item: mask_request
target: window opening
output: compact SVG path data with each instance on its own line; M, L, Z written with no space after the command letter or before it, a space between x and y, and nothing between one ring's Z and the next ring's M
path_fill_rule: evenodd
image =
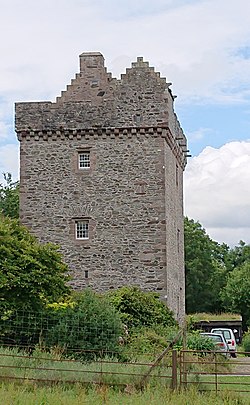
M100 86L99 85L99 80L94 79L94 80L91 81L91 86L92 88Z
M89 221L87 220L82 220L80 221L76 221L75 226L75 231L76 239L80 240L89 239Z
M179 182L179 169L177 163L176 165L176 186L178 186Z
M179 254L180 251L180 231L178 228L177 233L177 250Z
M83 151L85 152L80 152L78 155L79 169L85 169L90 168L90 152L88 151Z

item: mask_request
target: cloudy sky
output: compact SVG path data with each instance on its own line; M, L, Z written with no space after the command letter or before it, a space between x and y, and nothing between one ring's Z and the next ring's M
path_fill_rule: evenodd
M191 154L185 174L185 214L201 223L213 239L234 246L242 239L250 244L250 25L250 0L244 0L102 0L11 0L0 0L0 173L10 171L14 177L18 178L18 143L15 136L13 120L13 105L15 101L36 101L49 100L54 101L78 71L78 55L83 52L99 51L104 55L107 68L115 77L119 77L137 56L142 56L173 84L172 91L178 96L175 102L175 108L184 131L187 135Z

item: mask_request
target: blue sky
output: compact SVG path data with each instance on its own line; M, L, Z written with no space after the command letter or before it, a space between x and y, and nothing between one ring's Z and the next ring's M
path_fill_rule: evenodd
M208 145L219 148L224 144L228 142L250 139L250 114L249 105L223 105L205 104L203 105L194 105L191 109L189 105L184 105L176 106L176 111L180 119L182 125L188 137L189 147L193 156L198 154Z
M1 53L0 66L0 172L10 171L14 177L18 178L18 145L13 127L13 106L16 101L54 100L78 72L78 55L83 52L99 51L104 55L107 68L116 78L141 55L172 84L171 90L178 96L175 102L175 109L188 140L189 148L192 155L185 172L185 212L189 217L200 221L212 238L235 246L241 239L250 243L250 79L250 0L158 0L153 1L115 0L39 0L0 0L0 49Z

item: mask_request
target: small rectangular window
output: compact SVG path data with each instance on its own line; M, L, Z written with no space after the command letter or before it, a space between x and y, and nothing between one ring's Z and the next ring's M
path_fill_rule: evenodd
M79 152L78 157L79 170L80 169L86 169L90 168L90 153L89 151L85 151L83 152Z
M89 221L87 220L78 220L80 221L76 221L75 226L75 231L76 239L79 240L89 239Z
M178 186L179 182L179 169L177 163L176 165L176 186Z
M91 86L92 88L100 86L99 85L99 80L95 79L91 80Z
M181 230L177 229L177 248L178 254L180 251L180 231Z

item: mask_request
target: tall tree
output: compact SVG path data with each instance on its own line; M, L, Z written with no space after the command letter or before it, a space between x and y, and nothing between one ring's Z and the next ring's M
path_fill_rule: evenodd
M236 312L241 314L243 322L243 327L250 326L250 261L248 260L239 266L234 268L228 276L227 283L225 287L222 292L222 296L224 300L224 304L227 310L231 312Z
M225 258L225 262L228 270L229 272L240 266L246 262L250 263L250 245L241 240L238 245L228 251L228 253Z
M222 301L220 295L220 291L226 283L226 268L224 262L224 257L228 250L227 244L220 245L214 241L207 235L205 230L200 223L186 217L184 222L185 226L185 259L186 281L186 307L188 313L203 312L219 312L222 308Z
M4 173L3 177L4 175L5 184L0 184L0 213L11 218L18 218L19 216L19 183L17 180L16 182L12 180L12 177L10 173Z
M20 225L17 220L2 216L0 216L0 309L2 314L5 310L26 309L34 310L41 309L46 303L56 301L69 292L69 288L65 285L68 279L67 272L67 266L63 263L62 258L56 246L49 244L39 244L35 237L30 234L27 229Z

